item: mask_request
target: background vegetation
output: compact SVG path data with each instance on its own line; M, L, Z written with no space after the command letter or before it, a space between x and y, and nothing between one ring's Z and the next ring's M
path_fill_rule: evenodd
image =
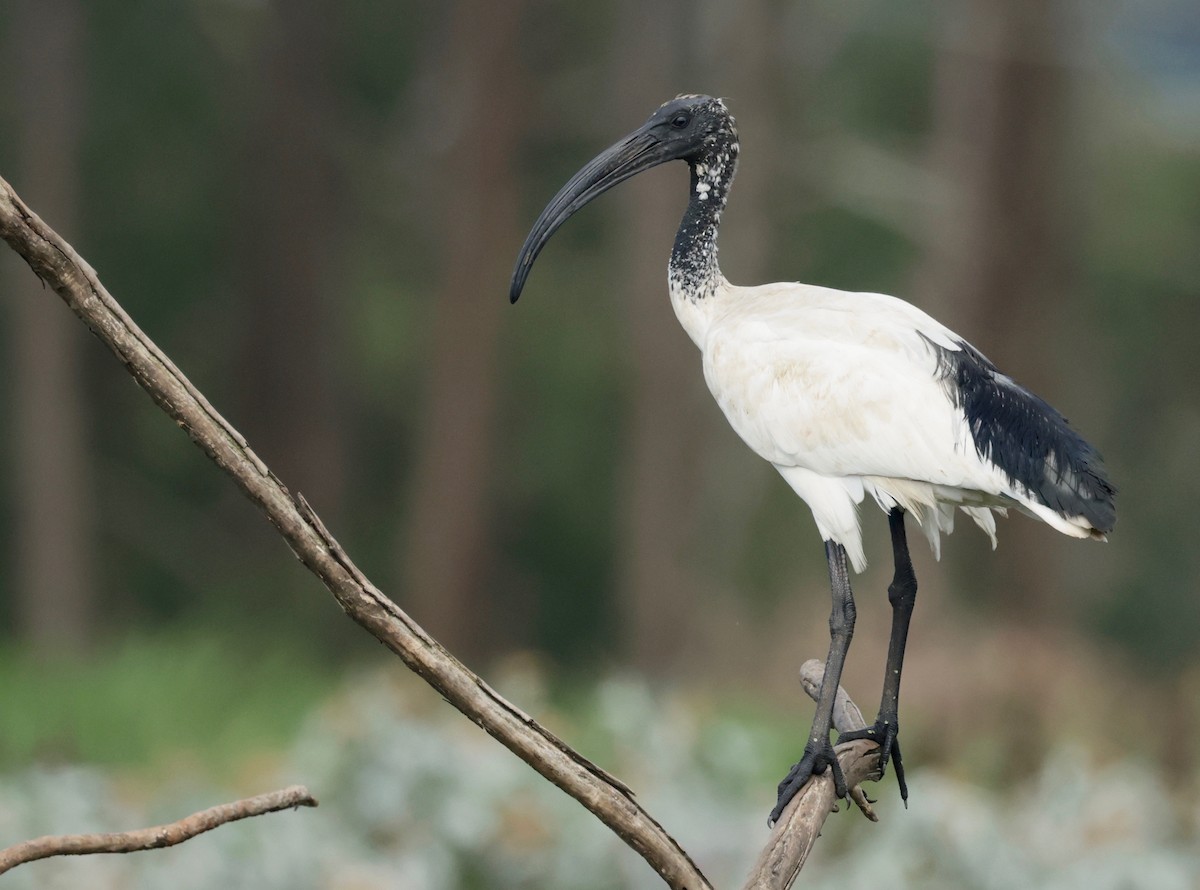
M1066 413L1103 451L1118 487L1120 524L1107 547L1068 540L1020 517L1001 523L999 552L969 528L945 542L942 564L915 552L921 589L905 677L905 752L915 770L913 798L976 813L936 783L974 781L984 819L1004 821L1069 761L1100 777L1127 768L1170 804L1171 820L1135 820L1147 846L1195 838L1200 682L1200 548L1196 548L1200 241L1200 19L1184 0L889 2L877 0L435 3L18 0L0 12L8 74L0 88L0 174L94 265L109 288L292 488L305 493L367 572L434 634L486 675L520 663L568 734L598 723L596 677L618 674L660 708L761 733L732 779L701 756L685 782L737 783L747 802L717 795L712 817L730 824L768 810L773 777L788 765L809 718L794 677L799 663L825 650L827 595L821 546L806 508L725 427L665 298L665 261L684 198L682 167L648 174L572 221L545 253L518 308L505 301L510 266L532 218L570 173L677 92L725 95L743 136L742 166L722 234L722 268L737 283L790 279L900 295L929 310ZM143 800L163 777L259 786L304 745L305 727L401 669L384 658L292 561L274 534L12 254L1 255L0 541L0 775L30 783L51 766L85 770L96 794ZM886 649L888 554L882 516L864 507L871 568L857 580L860 621L845 680L866 710L874 704ZM54 807L19 795L7 812L14 841ZM606 748L595 756L621 776L645 767ZM1018 860L1038 861L1033 837L1017 836ZM889 785L883 789L885 819L904 822ZM72 831L68 807L39 830ZM424 717L416 690L412 724L456 732ZM583 820L567 846L604 831Z

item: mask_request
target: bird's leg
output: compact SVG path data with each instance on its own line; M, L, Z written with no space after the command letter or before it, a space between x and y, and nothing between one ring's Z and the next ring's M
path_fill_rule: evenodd
M893 546L895 570L893 580L888 589L889 600L893 609L893 616L881 705L874 725L865 729L844 733L839 736L839 742L865 738L877 741L880 747L880 769L884 771L890 757L893 763L902 799L906 806L908 795L900 749L897 741L898 727L898 703L900 682L907 637L917 589L917 584L906 541L903 509L896 507L889 512L889 523Z
M777 802L769 818L770 825L776 822L789 802L814 774L823 774L828 767L832 772L836 794L839 798L847 796L847 786L839 763L830 741L832 712L845 658L854 630L856 610L849 580L846 551L841 544L826 540L825 546L831 581L832 607L829 621L831 642L811 730L802 758L779 784Z

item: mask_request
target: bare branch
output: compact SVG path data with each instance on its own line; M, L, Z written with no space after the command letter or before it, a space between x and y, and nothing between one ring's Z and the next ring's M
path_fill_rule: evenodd
M839 685L836 694L832 714L832 723L835 730L840 733L864 729L867 725L861 711L849 696L843 687ZM821 660L814 658L806 661L801 667L799 675L803 690L814 702L819 700L819 692L824 677L825 665Z
M827 773L812 778L791 801L776 824L766 846L755 863L744 886L745 890L778 890L790 887L808 858L828 815L836 810L837 803L832 777ZM839 745L835 749L852 797L868 817L877 821L860 786L863 781L879 779L878 744L870 740L858 740ZM861 712L839 685L834 708L833 726L840 732L866 727ZM824 662L811 658L801 667L801 682L806 692L815 700L824 674Z
M492 690L430 636L365 577L300 496L293 496L248 446L245 439L215 409L148 336L143 333L102 285L94 270L68 244L31 211L6 181L0 178L0 235L116 355L144 390L267 516L300 561L323 582L346 613L398 656L454 706L545 777L583 804L643 857L670 886L692 890L711 887L687 854L633 798L631 792Z
M839 685L836 693L832 717L833 728L840 734L865 728L867 724L860 710L843 688ZM814 702L818 701L820 688L824 675L824 662L816 658L805 661L800 670L800 681L805 692ZM870 821L877 822L878 817L860 784L850 784L849 789L850 798Z
M21 864L57 856L108 853L127 853L173 846L227 823L296 807L316 807L318 803L304 786L292 786L287 788L216 806L168 824L123 832L38 837L0 850L0 875Z

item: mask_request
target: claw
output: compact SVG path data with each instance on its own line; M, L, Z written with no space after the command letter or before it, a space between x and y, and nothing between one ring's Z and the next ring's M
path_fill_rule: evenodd
M898 727L896 719L886 720L878 718L873 726L839 734L838 743L862 739L868 739L878 743L880 750L880 774L885 773L889 759L893 764L902 800L907 809L908 792L900 747L897 739Z
M848 791L845 779L839 762L831 744L827 739L823 742L810 740L800 761L793 766L777 787L777 802L768 819L768 825L772 826L777 822L786 806L806 784L812 776L822 774L828 769L832 771L836 798L847 798Z

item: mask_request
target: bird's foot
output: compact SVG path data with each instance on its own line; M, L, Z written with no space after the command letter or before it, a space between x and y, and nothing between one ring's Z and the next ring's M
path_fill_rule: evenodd
M879 746L879 764L881 776L886 773L887 763L892 761L902 800L907 808L908 793L901 752L897 739L898 723L894 716L887 717L879 714L874 725L863 729L840 733L837 744L860 739L867 739L877 742Z
M830 741L826 738L822 740L810 740L800 761L793 765L788 773L778 786L777 793L777 802L768 819L768 824L773 826L777 822L786 806L813 776L822 774L828 769L832 771L836 797L844 799L847 795L847 785L839 762Z

